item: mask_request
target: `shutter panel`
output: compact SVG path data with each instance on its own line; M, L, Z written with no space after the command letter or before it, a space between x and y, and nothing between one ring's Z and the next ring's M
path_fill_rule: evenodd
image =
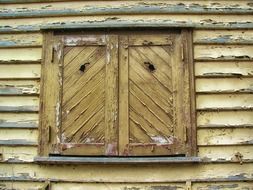
M120 131L124 131L119 134L120 155L130 155L134 156L149 155L164 155L185 154L185 148L184 136L186 128L182 112L183 104L184 77L182 72L187 72L187 68L183 68L183 63L181 53L181 41L180 34L156 34L152 35L138 35L122 36L120 39L120 89L119 99L120 117Z
M59 138L61 142L60 149L60 154L67 155L113 155L117 154L117 140L116 133L117 129L116 125L117 119L117 52L116 44L118 39L113 36L95 36L69 36L65 37L65 43L63 60L62 97L62 103L61 134Z

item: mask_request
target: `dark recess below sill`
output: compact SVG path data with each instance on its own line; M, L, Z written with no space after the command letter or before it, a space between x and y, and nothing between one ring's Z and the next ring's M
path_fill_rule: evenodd
M143 164L152 163L159 164L174 163L172 164L181 163L199 163L203 160L199 157L68 157L56 156L52 156L50 157L36 157L35 156L34 161L38 163L51 164Z

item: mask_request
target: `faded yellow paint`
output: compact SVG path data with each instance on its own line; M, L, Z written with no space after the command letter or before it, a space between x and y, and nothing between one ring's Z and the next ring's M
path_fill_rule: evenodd
M252 25L253 19L251 14L199 14L154 14L130 15L126 14L118 15L92 15L86 16L83 12L81 16L71 16L67 15L60 17L1 19L0 25L15 30L22 28L35 28L37 32L27 33L0 33L0 105L6 112L6 107L23 109L24 106L39 107L39 85L41 65L33 62L40 62L42 58L42 33L38 31L40 27L55 23L67 23L75 25L84 21L95 22L114 21L120 23L120 21L136 21L136 24L146 21L160 22L169 20L173 23L206 25L205 29L193 29L193 33L196 85L196 96L197 108L202 110L197 112L198 155L205 161L220 162L224 161L228 163L171 164L161 165L154 164L136 165L87 165L83 164L75 165L45 165L33 162L34 158L38 156L37 147L26 144L15 146L11 144L0 145L0 154L2 158L0 165L0 188L7 189L27 190L29 189L38 190L45 187L45 182L51 180L51 190L69 189L74 190L88 189L93 190L107 189L118 190L150 190L165 189L190 190L186 188L186 181L193 186L191 190L239 190L243 189L252 190L253 152L252 138L253 110L241 110L253 106L253 75L252 56L253 30L237 28L236 30L227 30L230 24L241 22ZM162 4L178 5L182 3L186 5L200 4L207 7L217 8L231 6L248 9L252 8L252 2L244 0L240 1L181 1L173 0L169 2L165 1L148 1L73 1L15 4L2 4L0 9L8 9L13 11L26 10L61 10L69 6L73 10L77 10L84 6L105 7L133 6L141 2L148 4ZM37 143L38 131L36 127L39 118L37 113L14 113L15 109L9 113L0 112L0 142L18 140L22 142L31 141ZM208 108L237 108L239 111L207 111ZM215 24L224 26L224 30L216 30L207 27ZM242 165L232 162L240 162L239 156L244 161ZM8 163L12 161L25 163ZM252 182L242 182L247 179ZM201 183L197 181L210 181Z

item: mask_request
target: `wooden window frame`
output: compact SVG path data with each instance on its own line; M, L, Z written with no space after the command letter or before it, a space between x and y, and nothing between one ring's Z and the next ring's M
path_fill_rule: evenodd
M60 107L59 102L61 98L61 94L59 93L61 90L60 82L61 72L59 69L62 66L61 59L58 59L54 64L54 57L60 56L54 53L58 46L52 44L57 44L61 45L60 38L54 35L54 31L44 31L43 51L42 72L41 80L42 80L41 88L40 103L40 116L39 139L39 157L46 157L50 156L50 152L57 152L57 138L51 138L53 137L57 137L58 133L57 128L59 127L61 120ZM188 79L187 81L189 89L184 89L185 93L189 95L185 100L189 114L187 119L189 124L186 131L185 138L187 142L188 150L185 156L190 158L197 155L196 128L195 94L193 56L192 29L180 29L183 43L182 48L182 58L187 71L185 74ZM57 78L48 80L48 77L52 71L59 73ZM124 121L123 116L119 115L119 123ZM121 32L116 32L117 36L123 33ZM91 34L98 33L95 31L89 33ZM119 80L124 80L124 78L119 78ZM54 86L54 90L52 92L52 86ZM122 72L121 68L118 72ZM51 114L47 111L50 110ZM123 109L120 106L119 109Z

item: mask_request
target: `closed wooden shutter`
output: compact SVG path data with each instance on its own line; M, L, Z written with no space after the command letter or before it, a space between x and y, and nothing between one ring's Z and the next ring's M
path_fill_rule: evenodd
M105 34L57 35L46 43L50 48L46 51L43 70L45 70L43 84L42 117L41 121L42 131L46 133L48 141L41 137L41 145L49 143L49 147L40 148L41 155L49 154L72 155L96 155L119 156L143 156L166 155L191 155L193 140L188 138L192 135L191 101L190 96L190 68L186 52L185 39L180 31L174 32L144 32ZM52 49L52 56L49 55Z
M182 40L180 34L158 34L136 35L122 36L120 39L120 81L120 134L119 138L120 142L120 154L137 156L146 155L165 155L186 154L186 131L190 115L184 114L189 111L189 105L185 105L185 103L189 104L188 100L189 96L189 92L185 93L184 88L189 89L187 75L188 77L188 66L184 66Z

